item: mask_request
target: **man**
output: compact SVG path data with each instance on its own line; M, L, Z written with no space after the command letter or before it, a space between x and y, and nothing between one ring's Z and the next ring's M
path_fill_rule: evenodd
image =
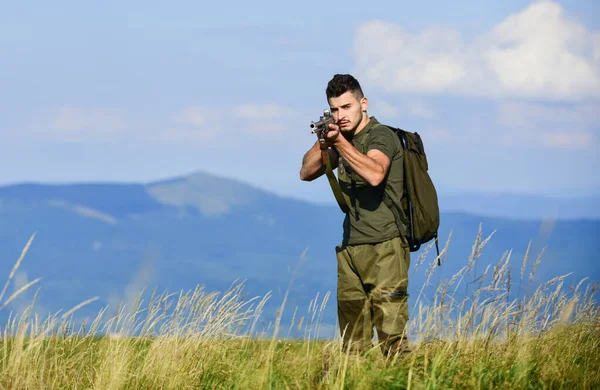
M395 217L400 209L403 185L403 150L398 137L391 129L380 124L375 117L367 116L368 100L364 95L359 83L353 76L337 74L327 85L326 95L335 124L329 124L329 130L304 156L300 173L301 180L311 181L326 173L320 151L326 150L333 166L337 165L339 183L350 210L346 214L343 225L343 241L336 249L338 268L337 300L339 324L345 351L363 353L372 348L373 324L376 328L382 352L387 356L397 352L407 352L405 325L408 318L407 288L410 259L409 245Z

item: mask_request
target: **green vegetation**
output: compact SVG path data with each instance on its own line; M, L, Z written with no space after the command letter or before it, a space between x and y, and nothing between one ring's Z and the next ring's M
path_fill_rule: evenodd
M531 275L524 275L529 255L523 259L518 292L511 292L510 251L493 267L489 267L475 278L477 260L490 237L484 240L479 233L466 266L451 279L438 285L430 304L421 293L415 303L409 329L413 352L385 360L376 346L364 356L350 356L342 353L339 340L319 340L314 337L328 295L311 303L312 313L306 318L299 318L294 325L305 330L304 340L279 339L286 332L275 322L269 333L259 328L261 312L269 297L245 299L242 283L222 293L206 292L202 287L176 294L154 294L146 305L140 298L131 307L121 306L114 317L106 318L105 310L89 323L81 323L74 317L78 307L42 320L30 308L15 316L4 326L0 346L0 389L186 389L209 388L261 389L268 388L428 389L443 388L488 389L537 388L600 389L600 311L593 297L597 285L580 283L570 289L563 287L565 276L554 278L532 292L526 291L543 254L536 257ZM0 297L3 308L21 292L35 284L36 280L3 300L6 291L30 244L31 239L11 273ZM425 271L429 282L438 262L435 258ZM416 270L424 263L429 247L413 264ZM465 299L457 298L464 288Z

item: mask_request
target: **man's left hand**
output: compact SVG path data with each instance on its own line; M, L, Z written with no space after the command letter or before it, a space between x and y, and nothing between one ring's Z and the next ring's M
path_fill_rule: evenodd
M340 133L340 129L338 125L334 124L329 124L328 126L329 130L328 131L325 135L325 140L328 145L329 143L331 147L334 145Z

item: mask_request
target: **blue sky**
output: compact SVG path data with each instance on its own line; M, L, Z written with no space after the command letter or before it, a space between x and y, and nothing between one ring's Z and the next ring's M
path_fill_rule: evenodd
M0 12L0 185L24 182L147 182L201 170L242 180L283 195L333 203L326 179L304 184L297 178L302 156L315 140L308 126L326 107L324 88L334 73L352 73L359 79L370 102L369 114L387 123L421 133L426 143L432 177L442 191L481 191L562 195L600 194L599 160L600 124L600 2L591 0L554 2L506 1L501 2L375 1L370 3L301 1L287 3L279 1L251 2L88 2L72 1L3 3Z

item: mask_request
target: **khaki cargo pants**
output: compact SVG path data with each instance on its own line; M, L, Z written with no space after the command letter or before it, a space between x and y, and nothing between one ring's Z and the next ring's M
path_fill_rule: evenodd
M408 317L408 271L410 264L410 252L406 239L398 237L381 243L341 246L336 247L338 270L337 300L340 331L343 336L344 351L361 354L372 348L373 324L377 330L378 339L382 351L386 356L407 349L405 327Z

